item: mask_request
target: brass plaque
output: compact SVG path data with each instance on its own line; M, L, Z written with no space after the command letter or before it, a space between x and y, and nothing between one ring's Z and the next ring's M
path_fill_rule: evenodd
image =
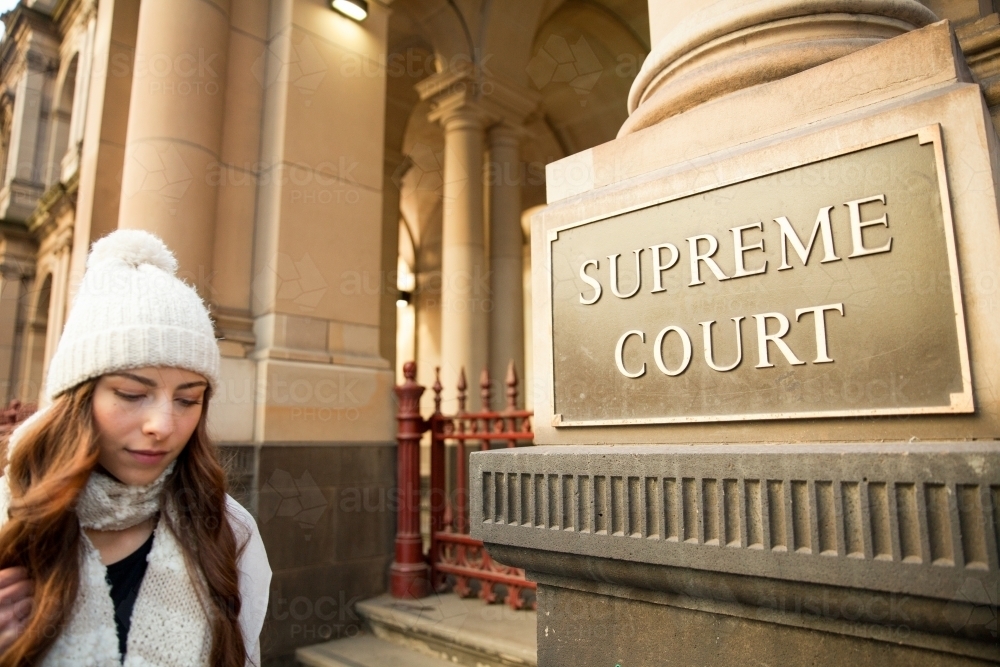
M551 281L554 425L565 426L974 412L961 294L939 125L810 163L551 230L548 237Z

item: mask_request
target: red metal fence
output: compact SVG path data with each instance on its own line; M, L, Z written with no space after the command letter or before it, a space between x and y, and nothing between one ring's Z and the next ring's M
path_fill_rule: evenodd
M472 446L484 451L497 446L513 447L533 444L532 411L517 410L518 379L513 363L509 367L505 381L507 405L500 411L492 411L491 379L485 369L480 378L481 412L466 412L468 385L463 368L457 382L457 412L453 415L441 414L442 390L438 368L434 387L434 413L426 420L419 414L419 400L426 389L415 382L416 364L409 361L404 367L405 383L394 388L399 400L398 424L398 483L400 498L395 555L391 571L391 592L396 597L422 597L433 591L440 592L450 587L463 598L475 594L490 603L497 601L496 586L506 587L505 602L516 610L528 604L522 592L535 589L535 584L526 580L523 571L494 562L479 541L469 537L467 449ZM427 431L431 434L429 501L430 511L430 549L423 555L419 525L420 503L419 445L422 434ZM447 473L448 447L454 445L454 484L449 486Z

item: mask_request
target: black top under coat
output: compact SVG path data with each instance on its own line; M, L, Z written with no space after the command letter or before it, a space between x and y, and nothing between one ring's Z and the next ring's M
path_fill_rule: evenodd
M153 544L154 536L153 534L134 552L123 559L107 566L107 580L111 589L111 597L115 613L115 620L120 653L124 660L133 609L148 565L147 559Z

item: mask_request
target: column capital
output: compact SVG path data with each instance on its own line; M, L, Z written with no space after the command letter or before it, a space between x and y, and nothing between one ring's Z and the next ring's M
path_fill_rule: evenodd
M539 107L541 98L539 94L496 75L484 71L469 64L461 62L447 70L435 74L416 84L416 88L421 100L432 101L433 109L429 115L430 120L447 124L456 116L468 117L473 114L479 117L483 125L502 123L518 126Z
M628 100L629 118L619 132L619 136L631 133L728 93L789 76L936 21L936 15L917 0L764 0L748 3L743 0L719 0L705 4L677 22L654 47L633 83ZM661 4L669 0L651 0L651 4Z

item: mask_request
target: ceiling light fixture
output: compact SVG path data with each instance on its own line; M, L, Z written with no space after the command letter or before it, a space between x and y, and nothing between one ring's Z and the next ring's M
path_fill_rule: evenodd
M332 0L331 7L336 11L356 21L362 21L368 16L368 4L367 0Z

